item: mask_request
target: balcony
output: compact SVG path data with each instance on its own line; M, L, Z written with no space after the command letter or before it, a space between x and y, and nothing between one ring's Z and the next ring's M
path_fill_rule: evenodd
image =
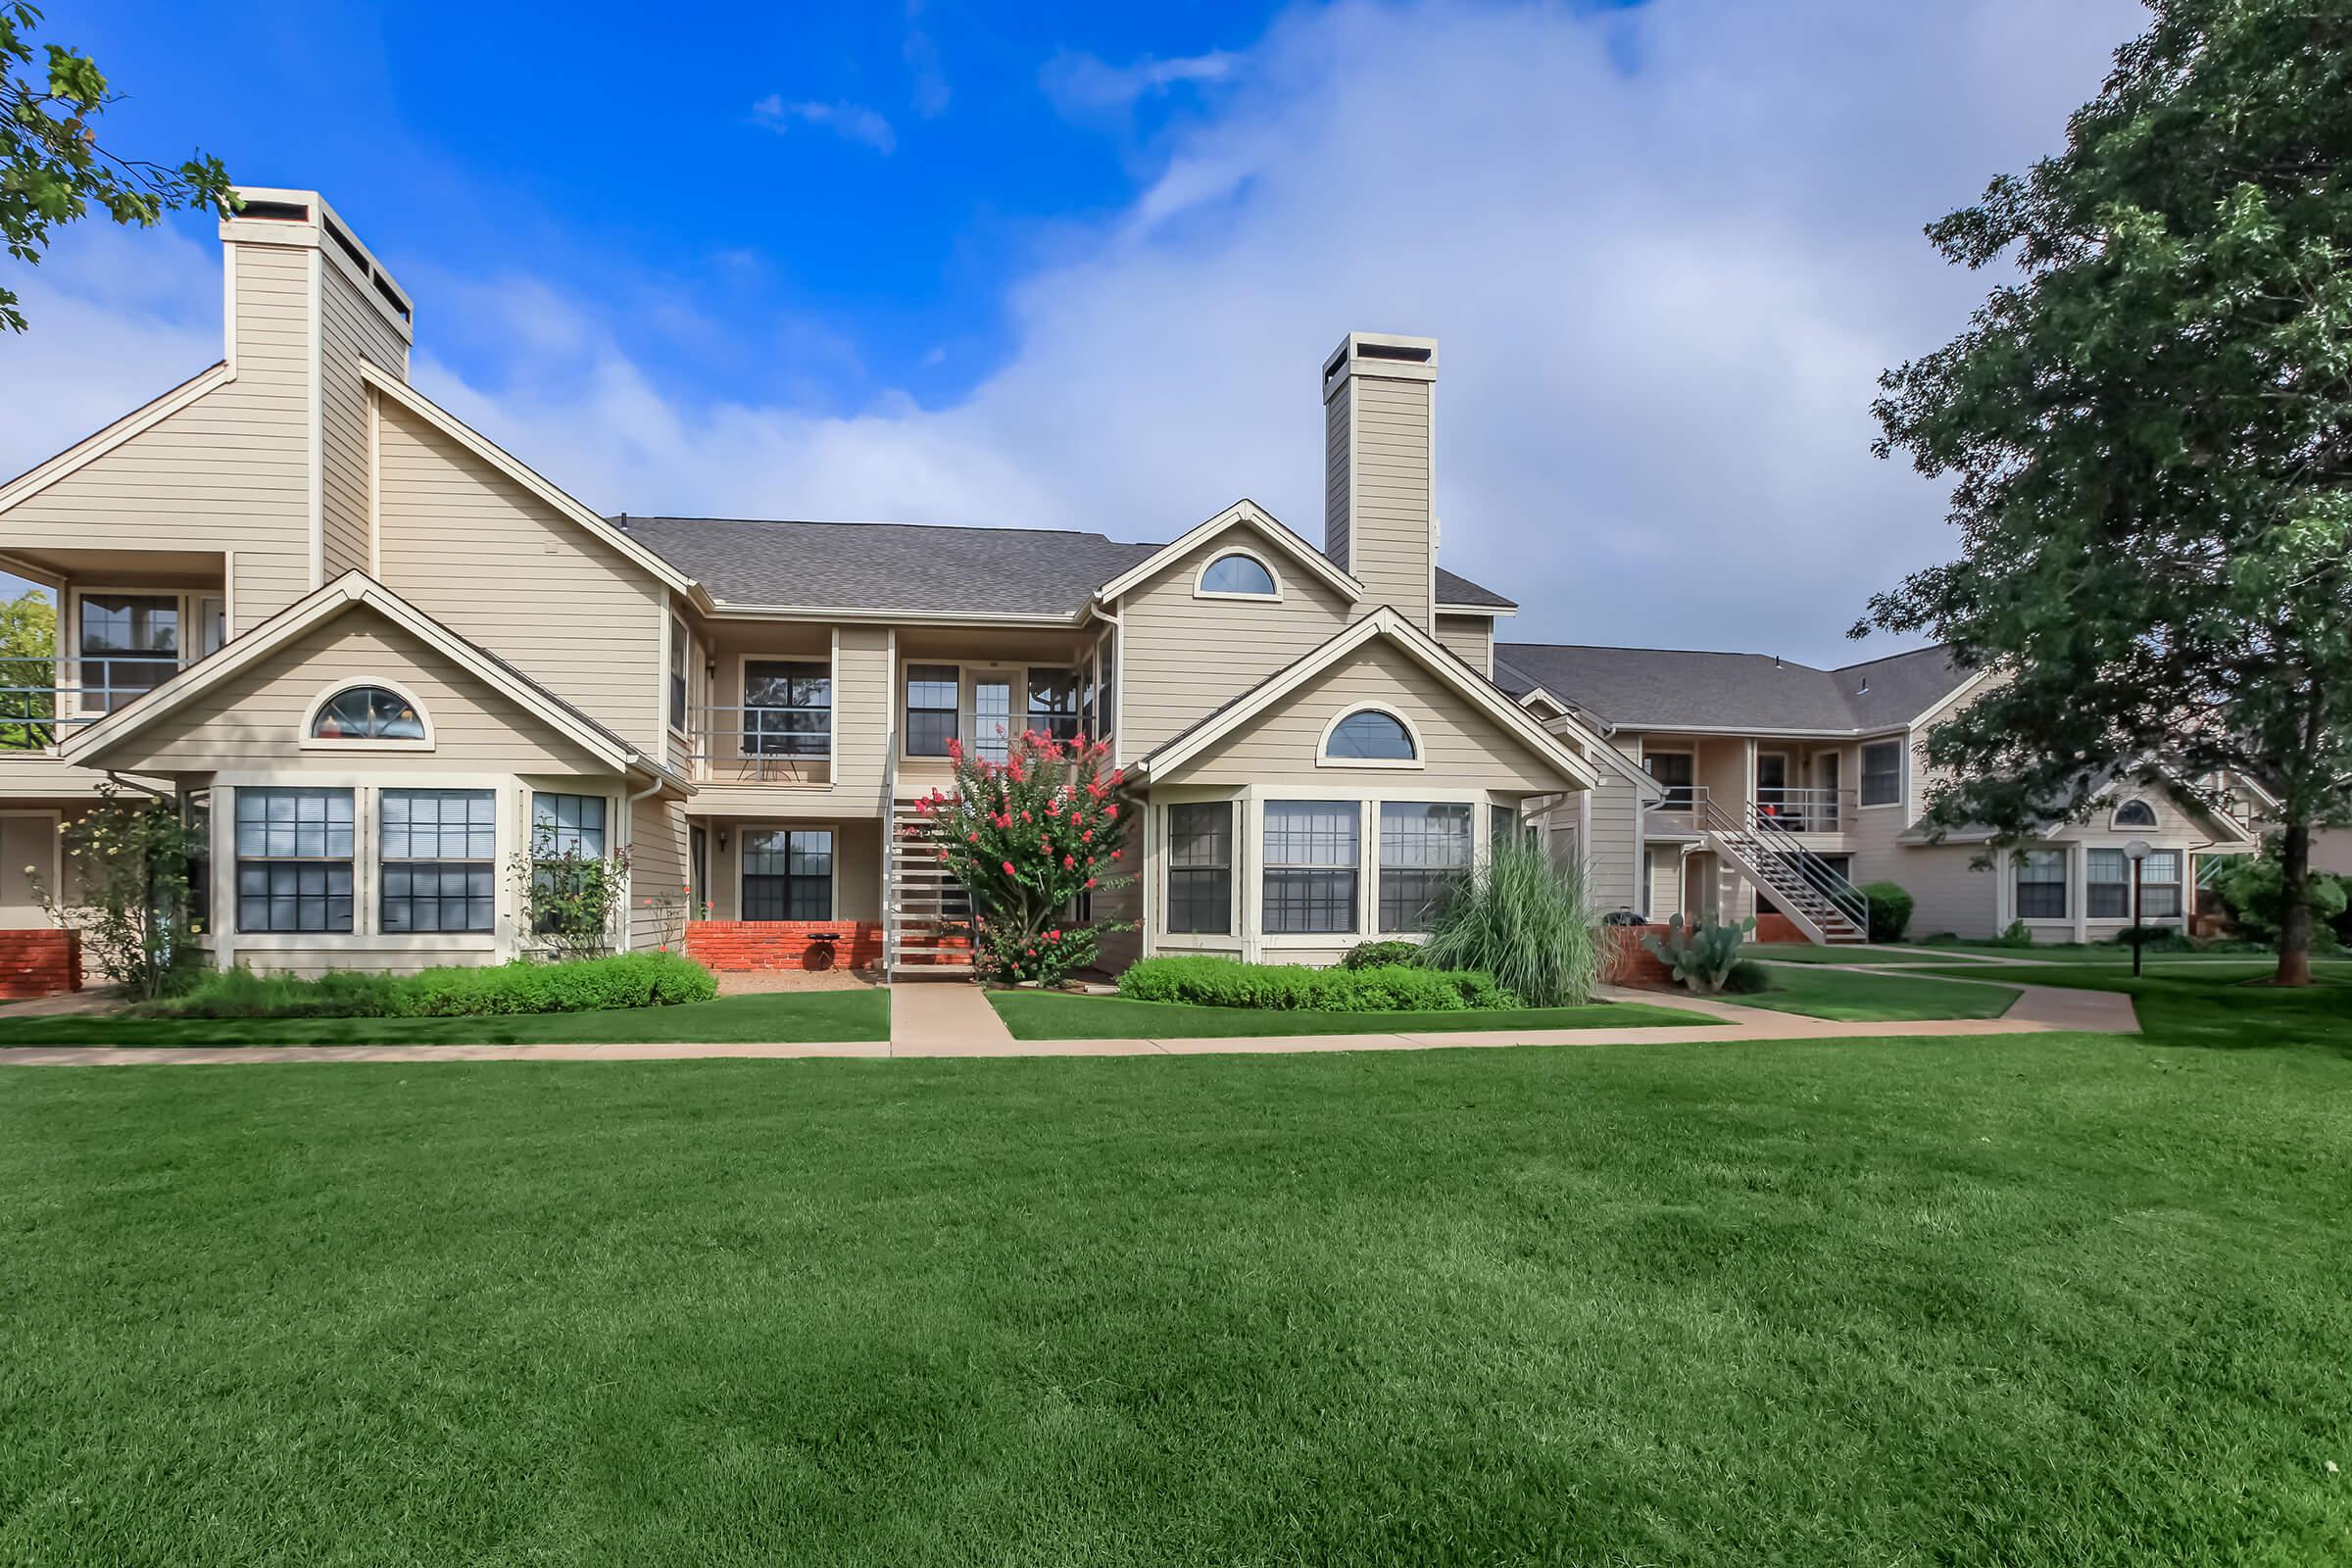
M760 705L708 706L691 710L687 774L698 783L823 789L833 784L834 713L830 707Z
M182 665L173 654L104 654L77 658L21 657L0 659L0 755L51 755L71 730L95 721L172 677Z
M1650 808L1645 817L1645 834L1658 838L1699 838L1728 818L1750 822L1759 830L1797 834L1838 833L1851 828L1857 799L1854 792L1833 789L1779 787L1758 787L1750 809L1723 811L1705 785L1670 785L1664 803Z

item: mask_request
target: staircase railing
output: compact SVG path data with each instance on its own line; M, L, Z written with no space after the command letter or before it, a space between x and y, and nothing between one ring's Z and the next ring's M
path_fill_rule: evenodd
M1775 869L1786 871L1788 882L1772 882L1771 893L1801 905L1809 899L1840 916L1858 932L1868 935L1868 899L1850 880L1803 844L1788 827L1772 812L1753 805L1745 806L1738 817L1711 799L1699 804L1707 829L1747 851L1757 869L1769 878Z

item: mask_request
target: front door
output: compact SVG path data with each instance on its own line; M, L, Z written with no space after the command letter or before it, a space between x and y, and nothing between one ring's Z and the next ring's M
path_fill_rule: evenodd
M1009 739L1014 730L1012 707L1014 681L1011 671L976 670L970 676L969 710L972 726L972 743L979 756L991 761L1004 762L1008 755Z

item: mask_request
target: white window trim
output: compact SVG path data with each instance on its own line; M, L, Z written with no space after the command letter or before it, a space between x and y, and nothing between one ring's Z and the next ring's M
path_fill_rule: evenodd
M748 752L748 664L755 662L822 664L826 669L830 702L827 750L821 759L826 768L825 788L837 777L840 740L840 713L839 632L835 629L827 651L821 654L751 652L734 655L734 693L737 699L731 756L716 760L729 762L758 760ZM778 754L786 760L814 764L818 757Z
M2108 824L2110 831L2142 834L2162 831L2162 815L2155 803L2142 796L2136 796L2117 804L2111 811ZM2145 807L2153 819L2143 824L2122 822L2122 812L2133 806Z
M1194 577L1192 594L1195 599L1233 601L1257 604L1277 604L1285 602L1287 589L1283 576L1266 557L1247 547L1234 545L1220 548L1200 564ZM1271 594L1209 590L1203 586L1207 570L1229 557L1239 557L1251 561L1265 570L1273 585Z
M2075 927L2085 900L2082 884L2084 861L2079 847L2062 843L2021 845L2010 855L2007 873L2011 908L2021 911L2012 916L2030 927ZM2026 916L2022 914L2022 901L2018 895L2022 858L2030 853L2056 855L2063 872L2057 883L2066 893L2066 910L2058 915Z
M208 587L116 586L67 581L57 599L63 613L55 640L56 683L61 689L73 684L77 700L82 694L78 685L78 669L85 660L107 657L82 654L82 600L89 596L120 596L174 600L178 640L173 672L185 669L205 656L192 651L190 643L202 641L189 635L196 618L195 607L201 600L219 597L226 601L225 575L223 587L218 594ZM98 709L80 702L76 713L99 712ZM224 643L234 635L233 622L224 624Z
M763 925L858 924L841 916L840 883L842 823L831 821L752 820L735 825L734 919L736 923ZM745 886L748 875L748 836L754 832L825 832L832 838L828 877L828 901L833 912L822 920L753 920L746 913ZM890 830L886 823L883 836L887 842Z
M1427 765L1426 748L1418 727L1409 716L1388 704L1377 702L1355 702L1349 704L1326 722L1317 742L1314 764L1320 768L1393 771L1425 769ZM1330 742L1338 727L1348 718L1367 711L1388 715L1402 727L1411 744L1414 755L1410 760L1335 758L1329 755Z
M430 752L436 748L436 734L430 711L404 684L388 677L370 676L341 679L320 690L307 705L297 732L298 749L306 751L353 752ZM421 740L316 737L313 730L320 712L329 702L345 692L369 687L381 688L403 699L416 711L425 734Z
M1901 808L1906 802L1908 790L1909 748L1905 739L1864 741L1858 744L1856 751L1856 781L1857 810L1879 810ZM1863 799L1869 778L1868 754L1873 748L1891 744L1897 751L1894 799L1884 802L1873 803Z
M1241 794L1237 791L1194 797L1154 800L1150 810L1158 816L1159 853L1150 858L1150 885L1158 917L1155 947L1196 952L1224 952L1238 949L1243 941L1248 898L1244 888L1245 848L1242 839L1246 814ZM1229 892L1227 931L1223 932L1176 932L1168 924L1168 877L1176 869L1164 847L1172 841L1169 813L1177 807L1220 804L1229 812L1232 850L1228 866Z

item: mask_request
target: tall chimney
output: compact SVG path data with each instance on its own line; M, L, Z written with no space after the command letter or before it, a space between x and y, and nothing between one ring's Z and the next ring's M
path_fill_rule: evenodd
M1437 374L1437 345L1434 339L1351 332L1324 364L1322 380L1326 415L1326 555L1364 584L1372 601L1393 607L1425 631L1434 631L1436 542L1434 522L1434 385Z

